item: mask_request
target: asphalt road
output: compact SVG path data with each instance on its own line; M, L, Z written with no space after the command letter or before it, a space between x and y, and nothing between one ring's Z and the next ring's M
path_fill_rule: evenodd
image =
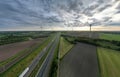
M52 45L46 58L43 63L36 76L37 77L48 77L49 73L50 67L51 66L54 55L55 50L57 45L59 41L59 34L57 34L55 39Z
M96 47L94 46L82 43L79 43L74 46L76 47L73 47L71 51L65 56L61 62L60 66L60 70L59 77L98 77L98 71L99 73L97 59L96 51Z
M47 52L51 45L52 45L53 41L51 42L47 45L48 46L44 48L38 55L31 63L27 68L29 68L29 70L25 73L24 77L29 77L29 76L34 69L41 59Z

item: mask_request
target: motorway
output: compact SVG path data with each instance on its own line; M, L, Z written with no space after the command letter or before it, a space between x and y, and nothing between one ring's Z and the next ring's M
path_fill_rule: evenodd
M57 33L50 43L41 51L38 55L31 63L19 76L20 77L29 77L31 73L35 68L44 55L48 52L48 53L40 68L39 67L39 71L37 73L36 77L47 77L49 74L50 66L51 66L54 55L55 50L59 42L59 39L60 35L61 34Z
M48 54L44 61L43 62L36 76L37 77L47 77L46 74L48 75L51 63L52 63L52 61L55 49L59 41L60 34L58 32L53 38L51 42L41 51L38 55L31 63L19 76L20 77L29 77L32 72L35 68L44 55L48 52Z
M25 76L22 76L22 74L18 77L29 77L29 76L34 69L42 58L47 52L50 47L51 46L53 42L52 40L39 54L38 55L31 63L25 70L28 68L30 69L23 75ZM56 38L52 39L54 40ZM23 71L23 73L24 73L24 72Z
M56 36L56 37L52 45L46 58L43 63L36 76L37 77L48 77L50 69L50 67L52 63L54 55L55 50L59 42L60 33L59 35L59 32Z

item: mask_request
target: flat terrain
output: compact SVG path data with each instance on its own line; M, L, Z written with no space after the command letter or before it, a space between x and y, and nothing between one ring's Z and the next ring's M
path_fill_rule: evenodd
M0 61L6 60L7 59L12 56L13 56L18 53L28 48L36 45L40 43L43 39L41 38L42 39L37 39L29 41L21 42L10 44L5 45L1 46L0 47Z
M65 34L72 36L85 37L98 38L99 38L99 33L97 32L92 32L86 31L88 32L70 32Z
M99 71L98 72L99 68L98 70L98 64L96 51L96 47L94 46L82 43L79 43L75 45L76 46L72 48L70 52L66 55L65 56L62 60L60 66L60 77L98 77Z
M52 43L51 48L50 47L49 52L41 67L38 72L37 76L35 77L48 77L50 72L49 72L51 68L51 66L54 56L56 49L57 44L58 46L59 40L59 35L58 33ZM52 77L52 76L51 75L51 77Z
M100 65L99 63L100 67L100 71L101 77L120 77L120 52L118 51L113 50L104 48L98 48L98 55L99 61Z
M69 51L73 46L74 45L70 43L62 37L60 39L60 56L59 56L61 60L62 56L63 58L64 56L68 51L69 53Z
M120 34L109 34L101 33L100 36L101 39L109 40L113 40L120 41Z

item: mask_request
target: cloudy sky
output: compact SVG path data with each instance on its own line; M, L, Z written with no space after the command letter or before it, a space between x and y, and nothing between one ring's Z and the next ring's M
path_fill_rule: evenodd
M117 27L118 31L120 27L120 0L0 0L0 30L32 30L51 29L51 30L58 29L68 29L71 27L78 27L81 29L84 27L89 26L87 25L91 24L95 27L100 26L97 28L101 28L104 29L104 27L109 27L107 28L113 30L117 28L113 28L113 27Z

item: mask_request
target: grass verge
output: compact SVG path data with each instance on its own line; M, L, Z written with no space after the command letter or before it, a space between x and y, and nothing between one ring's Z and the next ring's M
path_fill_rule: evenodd
M67 41L64 37L60 37L60 59L71 49L74 45Z
M58 55L59 51L59 47L60 39L56 47L53 59L52 63L50 68L49 77L57 77L57 76L58 70L57 72L58 68L58 59L59 61Z
M41 59L37 65L31 73L29 77L35 77L38 71L46 57L48 53L48 50L47 52Z

